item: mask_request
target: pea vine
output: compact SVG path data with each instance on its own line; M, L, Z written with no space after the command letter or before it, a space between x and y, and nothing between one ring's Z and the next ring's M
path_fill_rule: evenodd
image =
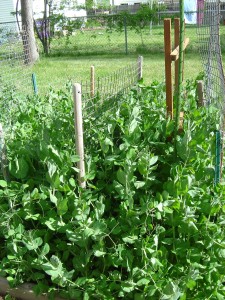
M46 293L53 298L57 294L70 299L175 299L225 299L224 275L225 241L224 237L225 207L225 191L223 185L214 186L214 157L215 131L217 124L217 111L213 108L197 108L195 102L195 82L189 82L183 95L185 116L184 127L178 138L178 159L174 161L172 137L174 128L174 122L166 118L165 99L165 86L155 81L150 87L139 86L138 91L134 89L128 96L120 96L109 103L110 109L103 112L99 106L95 116L86 116L84 121L85 135L85 151L87 190L81 190L78 185L76 163L79 159L75 153L73 114L73 104L70 88L65 91L51 91L44 97L30 97L26 102L15 95L8 99L9 110L2 106L2 122L7 124L10 117L12 122L5 136L10 175L10 182L0 178L0 210L1 214L0 233L0 276L6 277L12 286L25 282L34 282L36 294Z

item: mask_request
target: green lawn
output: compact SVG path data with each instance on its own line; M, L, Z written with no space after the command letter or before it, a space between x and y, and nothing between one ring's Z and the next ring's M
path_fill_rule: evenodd
M164 78L164 52L163 54L164 43L163 26L153 26L151 32L149 27L142 30L141 34L129 29L129 27L127 32L128 42L127 47L128 55L125 54L125 48L124 32L118 32L114 31L110 33L103 28L90 29L83 32L77 30L72 36L66 37L61 37L53 39L51 49L51 56L47 58L43 56L36 64L33 69L37 76L39 90L41 93L46 91L49 86L60 88L70 79L74 82L80 82L82 79L88 81L90 77L90 66L95 66L96 77L101 77L108 76L123 67L137 60L138 55L142 55L144 58L143 75L145 84L149 84L155 80L162 81ZM196 77L202 70L201 58L198 52L198 37L196 33L196 27L192 26L186 26L186 36L190 38L190 42L186 50L184 72L184 79L191 79ZM225 26L221 26L221 50L225 48L223 36L225 35ZM173 39L173 29L170 37Z
M144 82L149 85L153 80L164 81L164 56L163 49L164 45L163 26L153 26L151 32L149 27L144 29L141 34L129 29L127 33L128 41L127 50L128 48L128 55L125 54L124 32L115 32L109 33L104 29L98 28L82 32L78 29L73 36L55 38L52 42L51 51L51 55L48 57L41 55L39 61L33 66L32 70L18 67L15 72L15 66L6 66L7 71L1 66L2 72L6 82L10 83L13 82L15 86L21 86L21 93L26 84L27 85L31 77L31 72L36 73L39 93L44 94L49 88L49 86L58 89L62 88L69 79L74 82L87 81L90 79L90 66L95 66L96 77L103 77L108 76L131 63L137 61L138 54L144 57L143 74ZM198 47L197 40L196 28L192 26L186 26L186 36L190 38L190 42L186 50L184 70L184 79L191 79L196 77L202 70L201 59L196 47ZM221 26L221 45L222 52L225 47L224 39L225 33L225 26ZM11 67L13 72L8 72ZM29 87L31 91L31 82Z
M50 85L55 88L61 88L68 80L72 80L74 82L79 82L82 80L89 80L90 76L90 68L93 64L95 68L96 77L101 77L108 76L114 72L127 65L136 61L138 56L138 55L133 54L131 55L113 55L89 56L67 57L55 57L41 58L34 66L33 70L36 74L39 91L41 93L46 91ZM144 82L148 84L155 80L161 81L164 80L164 53L158 54L144 54L143 74ZM185 60L184 79L190 79L196 77L202 69L201 63L199 55L189 53L185 55Z

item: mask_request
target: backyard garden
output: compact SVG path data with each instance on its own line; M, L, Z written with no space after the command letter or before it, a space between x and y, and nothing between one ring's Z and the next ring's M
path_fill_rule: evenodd
M207 58L211 68L205 70L202 63L207 55L200 57L197 47L199 38L194 27L186 28L186 37L189 33L194 37L185 53L180 43L179 56L179 78L176 84L176 65L171 70L172 89L175 85L173 110L168 110L168 68L165 74L164 32L162 27L158 27L150 33L158 42L152 52L145 47L125 47L128 53L107 54L103 44L97 42L95 55L73 52L73 35L62 37L61 49L69 48L67 54L60 52L52 40L52 49L58 50L47 56L43 55L35 65L20 68L20 56L12 57L9 65L3 64L0 93L0 152L1 156L0 191L0 294L8 294L5 298L37 299L112 300L120 299L221 300L225 299L225 197L222 148L223 102L221 95L223 81L213 77L215 68L214 59L218 59L214 47ZM77 106L78 98L82 103L80 114L83 118L79 127ZM80 155L78 148L82 139L84 153ZM84 161L85 171L81 176L80 161ZM100 34L88 38L91 45L91 39L103 38ZM92 49L80 46L77 41L76 49ZM199 82L205 84L199 94ZM4 79L6 73L13 77L7 77L7 85ZM29 283L29 290L22 288ZM146 31L145 42L150 34ZM75 89L74 83L83 90ZM137 60L139 53L144 57ZM86 32L78 32L84 37ZM206 70L213 73L209 77Z

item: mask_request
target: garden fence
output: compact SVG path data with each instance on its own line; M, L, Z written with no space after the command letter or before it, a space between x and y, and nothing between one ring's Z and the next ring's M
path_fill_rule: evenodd
M216 147L215 177L215 183L219 182L222 171L223 153L223 146L224 128L225 122L224 118L225 110L225 83L221 52L220 36L222 36L220 30L220 20L221 16L220 7L220 0L207 3L198 9L201 16L197 32L198 35L200 52L204 69L204 84L203 88L204 94L203 98L206 105L212 105L219 109L220 114L218 122L220 125L220 130L216 131Z
M75 18L70 18L67 24L62 25L61 29L55 30L54 35L52 32L50 51L51 55L66 55L70 54L74 55L101 54L128 54L159 53L163 53L164 51L163 19L166 17L174 19L174 18L179 16L179 13L172 11L165 13L161 13L157 21L153 22L145 20L144 22L131 19L136 17L135 16L125 17L112 15L106 16L91 16ZM197 25L186 24L186 35L190 37L190 43L187 52L195 54L199 52L199 45L196 30ZM221 32L225 35L225 26L221 23ZM225 51L224 46L221 51Z
M7 91L11 90L12 91L16 90L19 94L24 95L29 94L32 90L31 70L28 63L29 52L27 45L28 42L26 28L19 29L15 23L2 24L1 22L0 27L0 64L1 68L0 79L0 89L1 97L5 98L4 97L3 91L8 90Z
M124 94L130 91L130 90L142 77L142 68L143 58L139 55L137 62L129 64L125 67L120 69L109 75L104 77L99 77L95 78L94 73L94 67L91 68L91 73L90 80L82 81L81 82L82 95L83 109L83 115L95 116L95 117L99 115L99 106L103 106L101 111L106 110L111 108L113 99L120 94Z

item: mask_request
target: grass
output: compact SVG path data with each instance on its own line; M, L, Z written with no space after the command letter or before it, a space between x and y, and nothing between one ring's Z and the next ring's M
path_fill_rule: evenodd
M124 32L118 32L114 31L109 33L103 28L92 29L82 32L78 29L72 36L55 38L52 42L51 51L51 57L42 57L40 61L36 63L33 69L37 76L39 91L44 92L51 86L57 88L62 87L66 81L71 79L74 83L83 80L89 80L90 76L90 66L95 66L96 77L101 77L108 76L122 67L137 60L138 55L142 55L144 58L143 75L145 84L149 84L154 80L162 81L164 78L164 52L163 54L164 43L163 26L153 26L152 30L150 35L149 28L145 28L141 34L136 32L128 28L128 55L125 54L125 49ZM185 56L184 79L191 79L196 77L202 70L201 59L198 50L196 27L186 25L186 36L190 38L190 42L187 48ZM225 26L221 26L221 37L225 34ZM222 50L225 48L222 38L221 38ZM173 41L173 33L171 37Z
M103 27L98 27L96 28L91 28L84 30L86 31L75 30L72 35L60 37L56 35L56 37L52 39L51 46L51 53L57 55L63 55L67 53L74 53L74 55L94 54L98 53L105 54L109 53L120 54L125 53L126 45L124 28L119 31L113 30L109 32ZM143 53L156 53L164 51L164 30L163 25L155 25L151 28L147 26L141 30L137 28L137 30L127 27L127 48L129 53L137 53L141 51ZM196 27L186 25L186 36L190 38L189 50L197 52L198 50L198 37L196 33ZM171 39L174 39L172 29L171 34Z
M102 77L107 76L127 65L136 61L138 56L134 54L129 55L113 55L89 56L67 57L43 57L37 62L33 68L33 70L36 74L39 91L41 93L46 91L51 86L55 88L61 88L68 80L72 80L74 82L79 82L82 80L89 80L90 76L90 67L95 65L95 71L96 77ZM164 53L159 53L157 54L144 54L143 76L145 84L149 84L155 80L162 81L164 78ZM199 55L189 53L185 55L185 67L184 71L185 79L195 78L202 69L201 63Z
M90 77L90 66L95 66L96 77L104 77L109 75L130 63L134 63L137 59L138 55L142 55L144 59L143 74L144 82L149 85L153 80L162 81L164 78L164 60L163 47L164 39L162 26L153 26L151 34L149 28L145 28L140 35L133 30L128 30L128 55L125 54L124 33L115 31L109 34L105 29L98 28L95 30L91 30L82 32L77 30L75 34L69 37L63 37L57 38L52 41L52 52L50 57L41 56L41 59L32 67L32 72L36 72L39 93L45 93L49 88L49 86L58 89L65 85L68 80L72 80L73 82L88 81ZM201 60L197 50L197 41L196 28L192 26L187 26L186 31L186 36L190 38L190 43L187 48L185 56L184 79L191 79L196 77L202 70ZM22 87L29 83L31 70L23 70L24 76L21 76L19 68L17 71L13 65L12 69L15 72L8 72L9 65L6 73L9 73L10 79L6 78L8 82L14 82L18 81L18 85ZM222 52L225 48L224 40L225 30L225 26L221 26L221 36ZM5 74L3 68L1 73Z

